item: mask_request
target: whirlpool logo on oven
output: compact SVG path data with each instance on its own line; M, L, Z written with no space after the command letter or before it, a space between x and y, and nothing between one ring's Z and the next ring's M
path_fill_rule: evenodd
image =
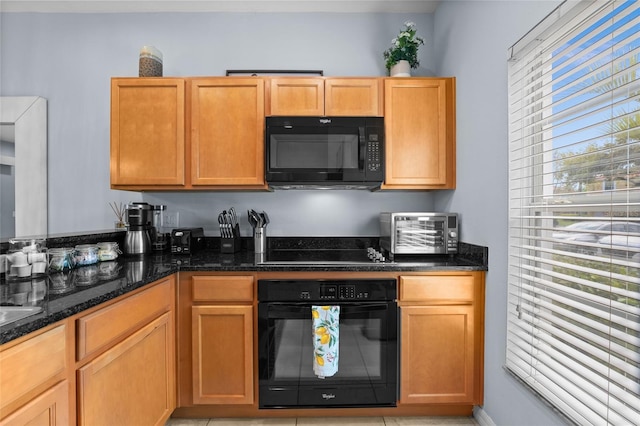
M336 396L333 394L329 394L323 393L322 396L323 399L327 400L334 399Z

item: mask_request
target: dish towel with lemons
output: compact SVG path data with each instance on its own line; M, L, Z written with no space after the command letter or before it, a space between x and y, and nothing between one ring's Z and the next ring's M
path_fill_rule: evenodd
M339 347L339 322L340 306L318 306L312 305L312 312L313 342L314 351L313 368L314 374L323 379L332 376L337 373L338 369Z

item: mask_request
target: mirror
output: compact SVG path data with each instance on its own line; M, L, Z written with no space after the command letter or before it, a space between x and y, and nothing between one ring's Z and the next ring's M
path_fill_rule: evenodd
M32 96L30 97L0 97L0 211L2 218L0 222L0 239L4 240L13 237L47 236L47 220L47 100L41 97Z

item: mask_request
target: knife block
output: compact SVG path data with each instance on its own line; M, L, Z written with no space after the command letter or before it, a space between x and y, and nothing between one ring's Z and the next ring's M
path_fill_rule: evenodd
M233 238L229 238L221 237L221 253L235 253L241 251L241 241L239 224L236 224L233 230L232 235L233 233Z

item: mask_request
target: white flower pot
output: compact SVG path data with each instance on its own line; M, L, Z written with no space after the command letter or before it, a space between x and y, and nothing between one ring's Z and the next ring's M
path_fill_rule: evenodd
M409 61L405 60L401 60L390 68L390 77L411 77L410 70L410 66Z

